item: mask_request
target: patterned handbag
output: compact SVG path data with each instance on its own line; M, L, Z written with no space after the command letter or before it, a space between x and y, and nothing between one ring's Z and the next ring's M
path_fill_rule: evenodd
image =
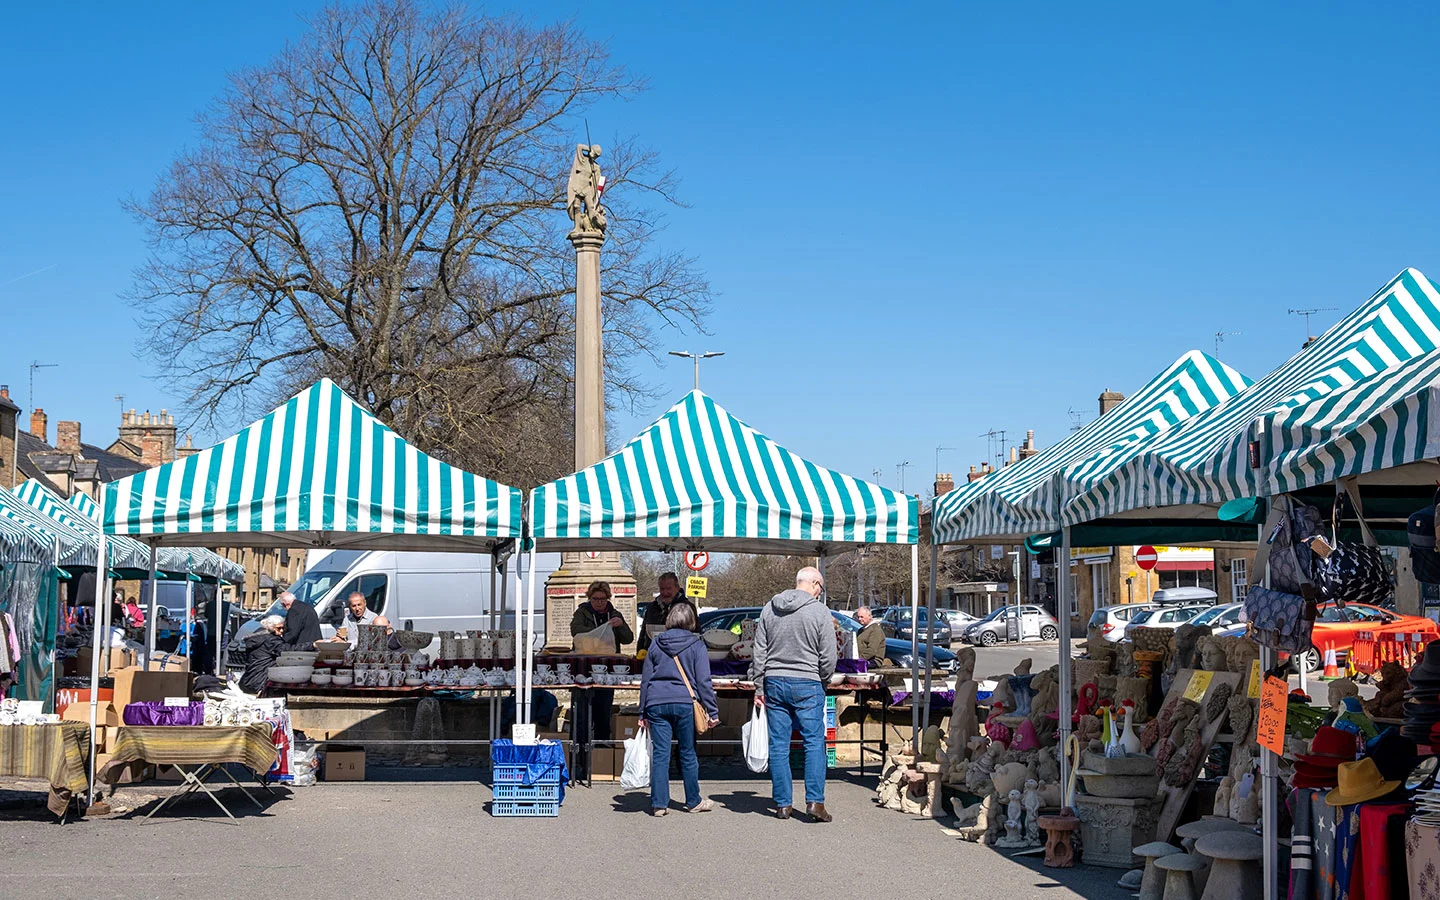
M1364 518L1357 491L1352 479L1343 479L1332 513L1331 528L1334 547L1327 556L1317 558L1313 575L1323 598L1343 606L1348 601L1382 606L1393 591L1389 570L1375 538ZM1338 540L1338 525L1346 504L1355 513L1365 543L1342 542Z
M1250 626L1250 635L1257 644L1276 650L1297 653L1309 650L1316 613L1315 604L1302 596L1253 585L1248 591L1244 603L1244 610Z
M1285 593L1301 594L1303 586L1314 582L1317 559L1307 542L1312 537L1322 533L1324 522L1322 515L1317 508L1290 500L1288 514L1282 515L1271 532L1268 561L1271 588ZM1261 567L1257 565L1256 572L1258 577Z

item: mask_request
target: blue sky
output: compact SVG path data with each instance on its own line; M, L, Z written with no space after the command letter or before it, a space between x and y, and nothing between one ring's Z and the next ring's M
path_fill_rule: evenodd
M1042 446L1064 437L1072 409L1090 418L1101 389L1131 391L1191 347L1214 351L1214 331L1230 332L1220 358L1257 378L1298 350L1305 327L1287 308L1338 307L1314 320L1326 327L1407 265L1440 277L1434 221L1440 187L1434 175L1439 63L1426 50L1438 16L1426 6L1212 3L1179 10L1172 4L585 4L540 2L491 6L542 21L574 19L652 86L642 97L591 113L594 136L637 135L680 173L686 208L672 211L664 243L697 255L718 294L706 336L675 335L657 349L724 349L726 357L706 363L703 386L735 414L816 462L897 485L896 464L909 459L906 488L929 487L937 446L947 446L940 469L960 472L986 458L986 430L1035 431ZM175 407L178 392L150 378L133 311L121 298L146 247L119 202L146 193L177 151L197 140L193 115L222 90L228 72L275 55L315 4L256 1L242 5L75 3L55 13L32 4L10 9L0 39L0 106L6 117L0 155L0 316L10 352L0 359L0 378L24 406L29 361L62 363L37 375L36 401L55 419L81 418L89 442L112 440L120 406ZM667 358L644 374L664 399L616 422L615 445L690 387L689 361Z

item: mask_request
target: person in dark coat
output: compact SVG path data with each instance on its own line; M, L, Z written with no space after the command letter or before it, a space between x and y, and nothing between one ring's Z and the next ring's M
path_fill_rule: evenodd
M680 587L678 576L673 572L665 572L660 575L657 582L658 594L652 603L647 606L642 623L637 635L637 650L648 650L652 640L650 632L653 628L657 635L665 630L668 615L675 602L689 602Z
M317 614L312 604L297 602L293 594L287 591L280 595L279 599L286 612L284 620L284 642L286 649L304 651L313 650L315 642L324 639Z
M590 583L587 593L588 602L581 604L572 617L571 628L572 636L590 632L608 623L613 630L615 654L619 655L623 644L628 644L634 640L634 633L611 601L612 593L610 585L602 580ZM593 688L585 693L589 695L588 710L592 738L597 741L611 741L613 737L612 716L615 690L608 688Z
M670 799L668 780L672 739L678 742L681 773L685 791L684 808L690 812L705 812L714 809L713 802L700 794L696 745L694 700L700 701L711 726L718 724L720 712L711 679L708 651L699 634L695 609L689 602L671 603L665 630L656 637L644 661L640 694L641 723L651 734L651 798L652 816L667 815Z
M239 682L239 687L247 693L258 695L266 685L268 672L280 654L286 650L286 645L281 635L285 622L279 615L265 617L261 622L261 628L243 640L242 645L245 656L245 667Z

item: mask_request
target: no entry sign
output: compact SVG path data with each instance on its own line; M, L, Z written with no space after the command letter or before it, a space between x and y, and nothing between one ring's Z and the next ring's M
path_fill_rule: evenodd
M1158 560L1158 556L1157 552L1153 546L1146 545L1138 548L1135 553L1134 558L1136 565L1143 570L1149 571L1155 568Z
M701 571L708 567L710 559L708 552L704 551L687 551L684 556L685 565L692 571Z

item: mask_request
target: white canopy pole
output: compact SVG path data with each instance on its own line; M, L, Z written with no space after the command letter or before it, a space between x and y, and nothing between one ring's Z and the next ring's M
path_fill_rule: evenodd
M918 635L919 587L918 565L919 557L918 544L912 545L911 614L911 665L910 696L912 708L912 752L918 755L920 748L920 708L917 704L919 689L919 658Z
M96 732L98 712L98 700L102 650L101 632L102 620L102 608L105 604L105 591L107 567L106 562L106 537L102 528L99 536L95 577L91 675L90 679L89 740L89 769L90 803L94 803L96 799Z
M157 628L157 610L158 604L157 566L158 546L153 543L149 546L150 554L149 578L147 584L149 591L148 609L146 621L145 662L147 668L155 653Z
M1263 900L1277 900L1279 895L1278 884L1278 786L1278 756L1268 749L1261 748L1260 757L1262 785L1262 858L1264 882L1263 887ZM1271 648L1261 645L1259 649L1260 675L1262 682L1267 673L1276 665L1276 652ZM1258 534L1257 551L1267 541L1263 521ZM1270 572L1267 558L1263 579L1265 588L1270 587Z
M526 595L528 621L527 626L527 634L531 636L527 643L526 683L527 687L525 698L526 702L526 724L531 723L533 718L532 702L533 698L533 690L531 684L533 680L534 643L533 638L536 628L536 583L537 579L535 555L537 551L533 547L529 552L527 561L528 577L528 588Z
M936 595L937 595L936 575L938 564L938 546L932 543L930 558L930 575L927 596L927 624L926 665L923 700L924 704L923 717L923 729L929 729L932 683L932 675L934 668L934 639Z
M189 670L193 673L195 669L196 656L194 644L194 583L191 579L191 566L187 564L186 579L186 591L185 642L186 652L189 662Z
M499 626L496 621L496 603L498 556L492 548L490 563L490 587L487 599L487 627L496 638L493 645L498 652L498 644ZM492 740L496 739L499 722L499 698L495 695L490 695L490 722L489 735Z
M1069 784L1070 761L1066 752L1072 728L1073 676L1070 609L1071 605L1069 564L1071 539L1070 527L1062 527L1061 542L1056 561L1057 581L1057 603L1056 616L1059 641L1059 703L1058 708L1060 785Z

